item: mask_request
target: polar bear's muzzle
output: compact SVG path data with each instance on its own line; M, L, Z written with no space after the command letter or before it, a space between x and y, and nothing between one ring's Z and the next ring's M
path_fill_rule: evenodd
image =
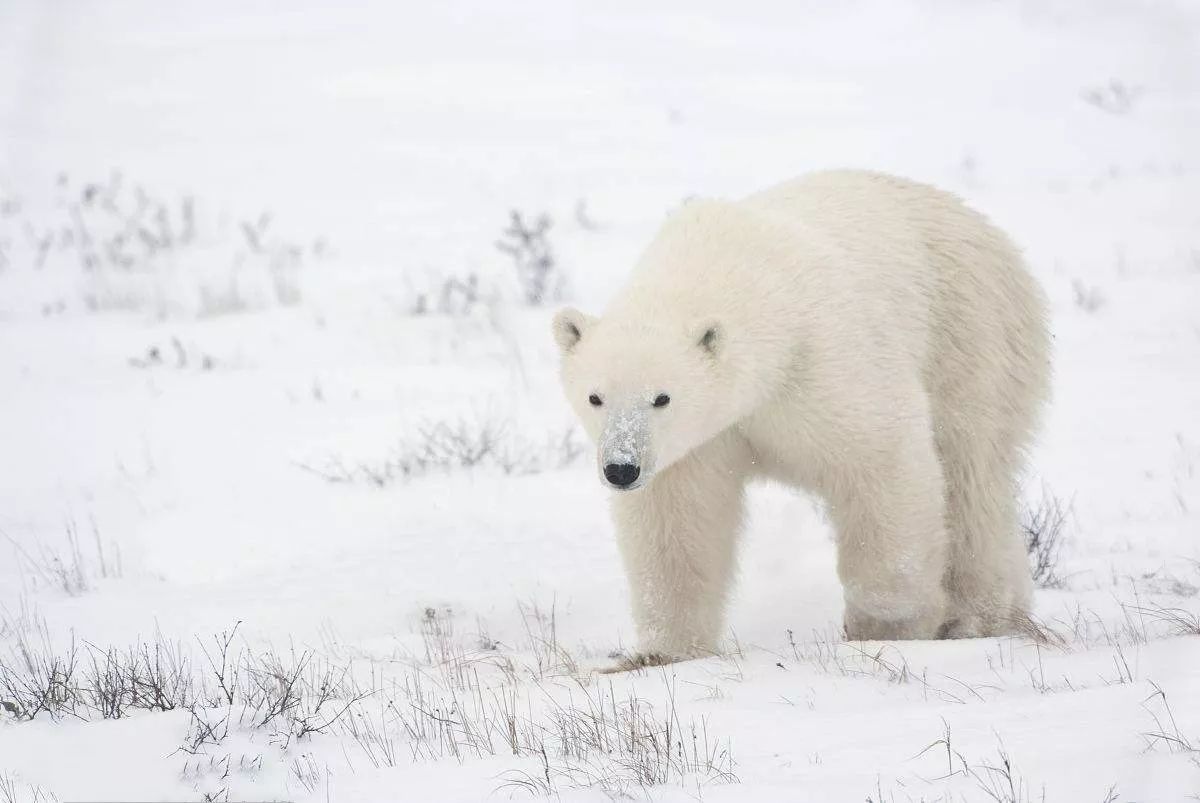
M652 473L652 462L650 458L648 420L644 409L635 406L622 410L614 410L606 422L599 441L598 456L598 465L602 479L609 487L619 490L632 490L643 486Z
M623 489L628 489L636 483L640 475L640 466L635 464L608 463L604 466L603 473L605 478L609 484L616 488Z

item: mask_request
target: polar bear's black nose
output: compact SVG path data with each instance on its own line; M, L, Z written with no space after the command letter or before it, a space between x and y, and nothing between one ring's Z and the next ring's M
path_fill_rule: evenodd
M627 487L637 480L640 474L640 469L637 465L629 464L607 464L604 469L604 474L607 480L613 485L619 487Z

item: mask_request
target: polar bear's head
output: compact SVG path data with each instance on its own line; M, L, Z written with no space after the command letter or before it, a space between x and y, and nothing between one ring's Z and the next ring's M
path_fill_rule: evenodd
M676 328L652 323L633 324L596 318L570 308L558 312L553 324L555 338L562 353L562 380L568 399L597 448L598 469L603 482L614 489L633 490L646 484L652 477L728 426L722 411L724 400L719 398L722 331L718 321L706 321Z

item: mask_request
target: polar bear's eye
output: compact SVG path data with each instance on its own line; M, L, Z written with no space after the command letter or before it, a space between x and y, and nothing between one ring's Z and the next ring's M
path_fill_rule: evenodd
M588 398L589 403L594 407L598 407L602 405L602 400L597 394L593 393Z
M670 401L670 397L666 394L660 394L653 400L653 407L659 408L667 406Z

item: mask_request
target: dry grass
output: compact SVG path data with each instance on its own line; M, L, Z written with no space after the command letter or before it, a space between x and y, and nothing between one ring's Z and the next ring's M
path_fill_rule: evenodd
M510 770L501 788L526 791L535 796L556 795L562 788L595 787L614 797L630 797L633 790L668 784L684 785L737 782L729 744L710 735L707 719L681 721L676 702L675 681L663 673L667 702L660 708L633 694L618 696L612 686L577 684L565 702L552 698L547 722L528 722L517 742L517 754L531 756L538 762L538 771Z
M990 687L969 683L959 678L932 670L928 667L913 667L897 645L889 643L868 646L863 643L841 641L841 636L831 629L824 632L814 631L808 641L798 641L792 631L786 631L787 640L794 660L812 667L821 673L848 678L865 678L897 685L911 685L919 689L924 699L961 704L974 700L983 701Z
M59 799L52 793L39 786L23 782L16 776L0 769L0 803L58 803Z
M0 537L10 544L20 572L34 591L40 588L56 588L70 596L78 596L89 591L96 580L121 577L123 572L119 547L111 544L107 548L95 520L89 517L91 539L82 538L75 520L67 519L64 529L64 542L57 548L41 542L35 551L26 548L9 534L0 530Z
M1181 732L1172 709L1167 695L1159 685L1153 681L1148 681L1149 686L1153 689L1152 693L1142 701L1142 707L1153 720L1155 727L1151 730L1141 734L1146 744L1146 751L1152 751L1164 747L1171 753L1180 753L1197 757L1200 753L1200 748L1196 747L1190 739Z
M976 792L983 796L962 799L984 799L999 803L1044 803L1046 796L1045 787L1035 797L1028 782L1016 768L1003 742L998 736L995 755L984 759L971 761L955 747L950 724L943 718L943 731L941 737L925 747L912 758L917 759L929 753L946 758L944 772L932 780L939 781L956 778L972 781ZM884 796L881 785L877 783L875 796L868 796L867 801L895 801L894 794ZM959 800L956 796L945 800Z

